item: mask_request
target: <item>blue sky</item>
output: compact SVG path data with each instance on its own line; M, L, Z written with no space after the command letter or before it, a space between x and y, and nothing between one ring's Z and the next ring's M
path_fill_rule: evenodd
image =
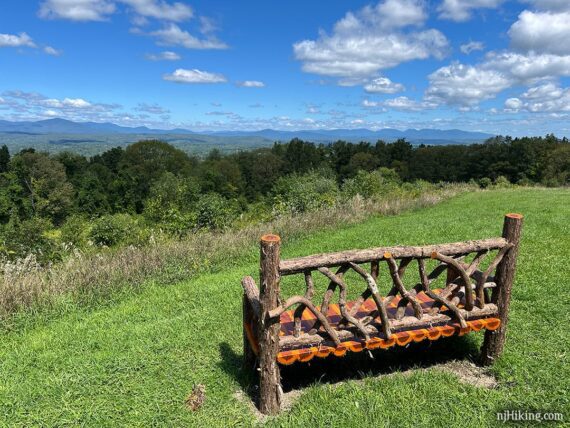
M157 128L183 127L195 130L361 128L456 128L514 135L570 134L570 0L383 0L379 2L350 1L275 1L65 0L4 0L0 6L0 120L36 120L59 117L80 121L108 121L128 126L146 125Z

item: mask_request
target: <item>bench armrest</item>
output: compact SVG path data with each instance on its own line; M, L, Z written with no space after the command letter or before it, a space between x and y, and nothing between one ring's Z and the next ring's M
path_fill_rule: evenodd
M241 283L244 290L244 294L247 299L255 317L259 319L260 313L259 290L254 280L251 276L247 276L243 278Z

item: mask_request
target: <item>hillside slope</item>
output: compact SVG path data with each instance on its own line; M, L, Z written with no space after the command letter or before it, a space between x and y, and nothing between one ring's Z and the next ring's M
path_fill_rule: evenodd
M166 287L157 285L112 304L94 309L77 308L63 317L8 333L0 341L0 411L5 425L166 426L206 426L253 425L256 419L247 405L234 394L249 384L249 378L241 372L241 276L257 272L257 252L253 250L244 265ZM392 244L420 244L499 236L504 212L521 212L526 216L506 352L493 368L500 385L492 391L460 383L455 376L432 369L381 377L374 376L419 363L412 349L398 354L378 352L374 361L364 364L363 371L373 374L362 383L345 382L337 386L322 384L339 376L330 376L333 369L355 378L353 359L340 359L328 366L329 376L311 377L304 367L284 371L285 382L295 383L297 377L305 377L302 400L268 425L319 426L333 422L337 426L409 426L490 426L497 425L495 412L507 409L536 409L562 412L569 416L570 367L567 346L570 336L567 329L569 268L566 261L570 256L570 194L569 190L515 189L465 194L436 206L391 217L373 217L363 223L337 230L328 230L290 243L285 235L282 253L284 258L318 252ZM431 351L465 359L475 358L482 334L437 342ZM184 400L195 384L206 385L206 402L195 414L184 407Z

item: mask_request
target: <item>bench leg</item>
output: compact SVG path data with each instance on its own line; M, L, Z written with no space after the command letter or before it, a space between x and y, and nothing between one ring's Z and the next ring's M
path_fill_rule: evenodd
M481 350L481 364L486 365L490 365L499 357L503 350L506 338L507 327L511 294L516 268L516 261L521 233L523 220L523 216L519 214L507 214L504 219L503 236L513 246L506 254L497 268L495 280L497 286L494 288L491 299L498 307L498 316L501 321L500 327L494 331L486 331L483 344Z
M270 311L278 306L280 277L279 272L280 248L280 238L275 235L265 235L261 237L260 250L260 314L258 322L260 393L259 409L263 414L276 415L280 409L282 390L280 380L280 371L277 362L277 357L279 350L279 336L280 326L279 319L270 319L268 315Z

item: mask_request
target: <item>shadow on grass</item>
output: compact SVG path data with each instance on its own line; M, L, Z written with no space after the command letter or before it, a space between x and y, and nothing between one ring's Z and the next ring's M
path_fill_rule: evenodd
M460 336L455 336L434 341L423 341L419 343L412 343L404 347L395 347L388 350L366 351L355 353L348 352L345 357L314 358L306 363L298 363L288 366L281 366L282 385L284 393L305 388L315 383L324 384L331 384L349 380L372 377L404 371L411 369L427 368L454 360L465 360L476 361L479 355L478 343L472 335ZM221 368L238 382L243 390L253 401L257 403L257 374L253 368L243 368L243 355L235 352L228 343L221 343L220 347L221 359Z

